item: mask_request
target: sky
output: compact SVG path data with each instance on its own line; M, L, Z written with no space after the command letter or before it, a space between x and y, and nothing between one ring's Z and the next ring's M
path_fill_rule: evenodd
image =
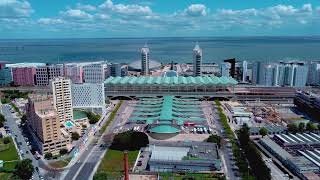
M57 38L100 38L155 37L178 37L223 36L320 36L320 0L314 0L205 0L200 0L196 1L186 0L0 0L0 39Z

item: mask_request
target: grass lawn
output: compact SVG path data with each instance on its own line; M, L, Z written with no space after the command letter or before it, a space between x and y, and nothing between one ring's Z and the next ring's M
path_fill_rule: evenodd
M68 158L67 158L64 160L60 160L48 163L53 167L56 168L62 168L68 165L72 158L70 157Z
M101 172L101 171L105 172L110 176L113 178L118 178L122 176L123 174L123 165L124 167L123 160L123 152L121 151L113 150L109 149L103 158L100 164L97 172ZM138 155L139 151L130 151L129 150L128 155L129 168L132 168L136 159L137 155Z
M0 179L3 180L11 180L12 173L1 173L0 171Z
M6 161L19 160L19 157L17 151L13 142L12 138L10 139L9 148L3 151L0 151L0 160ZM0 145L3 145L3 139L0 139Z

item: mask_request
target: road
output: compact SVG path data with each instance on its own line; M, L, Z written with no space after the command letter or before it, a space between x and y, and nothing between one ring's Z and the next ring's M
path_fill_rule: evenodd
M98 135L94 136L94 139L100 141L96 144L92 143L91 142L85 151L81 156L77 163L70 168L67 174L64 178L64 180L86 180L90 177L92 177L95 172L94 170L100 161L103 154L107 151L107 147L102 147L100 146L106 142L103 142L103 137L114 129L120 121L121 120L121 116L120 115L126 106L127 102L125 100L122 105L119 109L115 120L110 124L106 130L103 135Z
M233 150L225 145L228 143L223 143L220 149L224 160L225 166L225 168L227 179L233 180L236 179L240 179L236 177L233 170L232 171L233 166L232 163L232 159L233 157L228 153L232 151ZM214 120L218 135L224 140L226 140L228 139L225 133L222 133L220 130L224 129L223 128L221 121L218 115L218 111L216 107L212 105L213 111L214 112L213 115L214 116L213 119Z
M15 138L14 139L19 148L18 150L21 155L22 159L31 159L33 164L34 168L38 167L39 168L38 162L31 153L29 148L23 135L16 122L17 118L12 112L11 114L11 106L9 105L2 105L2 113L5 117L6 119L5 126L8 126L10 131L11 131L11 136ZM33 174L33 179L36 180L40 179L40 174L35 170Z

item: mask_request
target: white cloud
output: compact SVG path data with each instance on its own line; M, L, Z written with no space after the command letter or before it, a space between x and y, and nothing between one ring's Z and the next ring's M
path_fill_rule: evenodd
M184 11L187 15L194 16L206 16L207 14L207 9L205 5L201 4L192 4Z
M86 12L79 9L68 9L67 11L63 12L61 12L61 15L65 16L64 17L76 20L88 20L92 19L93 16L91 14L87 13Z
M112 11L120 14L137 15L148 15L152 14L152 11L150 7L148 6L143 6L135 4L128 4L130 5L122 4L115 4L110 0L108 0L99 6L102 9L107 9L112 10Z
M81 10L88 11L95 11L96 9L96 7L92 5L86 4L77 3L76 8Z
M64 22L65 21L61 19L49 18L40 18L37 22L40 24L48 25L52 25L63 24Z
M22 18L29 17L34 11L31 6L29 2L24 0L0 0L0 18Z

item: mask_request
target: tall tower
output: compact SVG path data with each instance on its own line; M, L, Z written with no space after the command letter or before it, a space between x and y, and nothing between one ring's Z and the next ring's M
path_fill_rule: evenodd
M247 61L243 61L242 64L242 81L245 82L247 81L247 73L248 69L247 65Z
M146 43L143 48L141 50L141 75L148 75L149 73L149 49Z
M59 78L55 78L51 81L51 85L53 96L54 106L56 109L58 113L59 118L61 123L68 121L73 120L72 100L71 91L71 81L72 80L61 77L57 77Z
M199 46L198 42L197 42L193 50L193 76L201 76L201 72L202 58L202 51L200 47Z

